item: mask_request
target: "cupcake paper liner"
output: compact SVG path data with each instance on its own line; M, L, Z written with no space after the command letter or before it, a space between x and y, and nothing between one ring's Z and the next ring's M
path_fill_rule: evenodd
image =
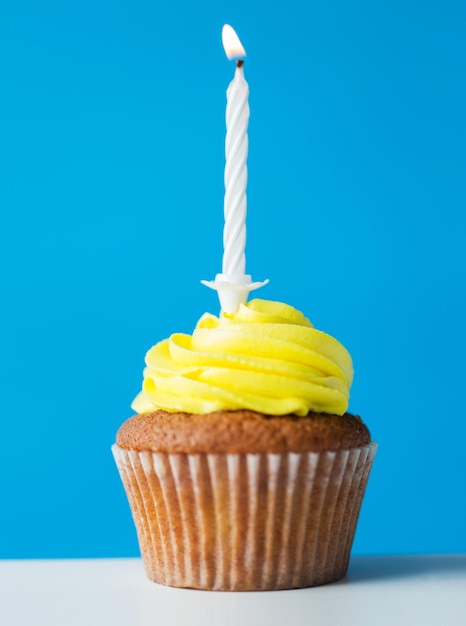
M112 449L129 501L136 527L142 556L147 574L152 581L168 586L215 590L272 590L308 587L336 581L346 574L358 516L377 445L371 443L363 447L339 451L267 454L180 454L141 452L122 449L115 444Z

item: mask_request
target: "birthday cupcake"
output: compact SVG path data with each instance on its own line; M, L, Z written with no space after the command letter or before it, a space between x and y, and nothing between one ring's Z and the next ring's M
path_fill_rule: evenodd
M169 586L216 590L268 590L315 586L340 579L346 573L360 507L376 448L361 418L346 413L353 374L351 356L337 340L313 327L304 315L287 304L255 299L232 313L205 314L199 321L192 335L176 334L152 347L147 354L142 391L132 404L137 414L120 427L113 451L131 507L147 576L155 582Z
M214 590L269 590L314 586L338 580L346 573L358 515L376 447L361 419L346 412L353 371L351 356L337 340L313 327L304 315L287 304L262 300L247 301L248 292L261 286L245 274L245 237L249 91L241 58L227 92L226 122L225 215L223 273L207 286L218 290L222 312L218 317L206 313L199 321L192 335L176 334L152 347L147 354L142 390L132 405L137 414L121 425L113 451L130 504L148 578L164 585ZM231 27L223 27L224 47L229 58L244 57L245 51Z

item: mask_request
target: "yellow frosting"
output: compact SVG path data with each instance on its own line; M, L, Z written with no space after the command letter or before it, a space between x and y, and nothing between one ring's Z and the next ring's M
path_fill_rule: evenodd
M138 414L159 409L205 414L217 410L249 409L272 415L295 414L303 417L310 411L330 413L342 415L346 411L353 374L352 360L346 349L334 338L314 328L309 320L298 310L283 303L256 299L240 307L236 313L230 314L223 313L218 317L208 314L202 315L192 335L176 334L152 347L146 355L142 390L133 402L132 407Z

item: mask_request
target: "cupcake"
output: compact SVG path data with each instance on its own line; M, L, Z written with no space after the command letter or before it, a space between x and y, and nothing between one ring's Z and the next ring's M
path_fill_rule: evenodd
M353 374L352 360L346 349L334 338L314 328L304 315L287 304L257 299L241 305L236 312L202 316L192 335L176 334L152 347L147 354L142 389L131 407L137 412L120 427L112 450L130 503L147 576L154 582L170 586L214 590L270 590L308 587L336 581L346 575L355 529L376 446L360 417L346 413Z

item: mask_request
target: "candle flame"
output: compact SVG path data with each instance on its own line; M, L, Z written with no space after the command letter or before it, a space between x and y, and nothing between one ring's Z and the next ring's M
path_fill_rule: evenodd
M245 50L241 43L238 36L233 28L229 24L224 24L222 31L222 41L225 52L228 59L231 60L237 58L244 58L246 54Z

